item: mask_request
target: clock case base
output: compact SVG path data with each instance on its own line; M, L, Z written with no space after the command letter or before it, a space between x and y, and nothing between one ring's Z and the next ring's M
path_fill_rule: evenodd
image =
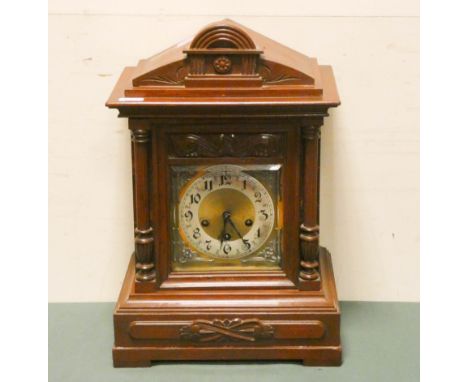
M198 361L221 360L225 361L256 360L300 361L309 366L336 366L341 364L340 314L330 254L325 248L320 247L320 258L321 289L309 291L296 288L279 290L257 289L238 289L209 291L205 290L157 290L151 293L135 293L135 269L133 255L130 263L114 313L115 342L113 349L114 367L139 367L150 366L152 361Z

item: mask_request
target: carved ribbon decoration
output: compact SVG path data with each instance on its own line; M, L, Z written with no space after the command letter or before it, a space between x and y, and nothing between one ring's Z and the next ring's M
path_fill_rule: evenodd
M259 339L273 338L274 330L272 326L266 325L257 319L252 319L242 320L237 318L232 320L228 319L222 320L216 319L212 321L204 320L194 320L191 325L183 326L180 330L180 335L182 339L200 342L205 342L231 340L248 341L253 342Z

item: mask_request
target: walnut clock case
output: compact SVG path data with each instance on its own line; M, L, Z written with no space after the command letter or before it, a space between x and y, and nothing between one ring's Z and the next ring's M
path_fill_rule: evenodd
M337 365L341 364L340 313L329 251L319 245L319 194L320 130L328 109L340 105L331 67L318 65L317 60L302 55L230 20L224 20L203 28L190 42L179 44L124 70L106 106L119 109L119 116L128 118L132 141L135 248L114 313L115 340L113 358L115 367L146 366L157 360L301 360L306 365Z

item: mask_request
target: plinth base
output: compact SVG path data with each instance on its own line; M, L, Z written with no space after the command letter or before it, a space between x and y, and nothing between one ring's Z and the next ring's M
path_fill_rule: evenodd
M341 364L340 315L330 255L325 248L320 248L321 290L278 289L220 290L215 291L203 290L159 290L149 293L135 293L134 259L130 263L114 315L115 343L113 357L115 367L137 367L150 366L152 361L229 360L299 360L309 366L332 366Z

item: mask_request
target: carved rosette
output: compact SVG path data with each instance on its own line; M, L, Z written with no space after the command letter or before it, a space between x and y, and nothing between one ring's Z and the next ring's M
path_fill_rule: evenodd
M230 72L232 68L232 62L229 58L225 56L221 56L221 57L216 58L213 63L214 68L217 73L221 74L225 74Z
M195 320L189 325L181 327L180 332L181 339L198 342L239 341L245 341L254 342L263 339L268 339L273 338L274 332L274 328L257 319L251 319L243 320L236 318L234 319L223 319L225 320L216 319L212 321L204 320Z
M304 149L303 158L303 222L300 227L299 237L301 242L301 256L299 277L303 282L312 281L320 279L319 264L318 258L319 250L319 174L320 138L320 128L323 122L323 118L318 118L313 120L312 125L302 128L303 145Z
M156 276L155 266L153 256L154 241L153 228L151 227L149 197L149 171L150 149L149 145L150 139L150 129L139 127L132 130L134 172L134 197L135 219L135 234L134 238L135 244L135 254L136 280L142 282L155 280Z
M171 155L178 157L249 157L263 157L276 156L282 154L281 137L279 134L206 134L202 135L190 134L175 134L170 136L171 146Z

